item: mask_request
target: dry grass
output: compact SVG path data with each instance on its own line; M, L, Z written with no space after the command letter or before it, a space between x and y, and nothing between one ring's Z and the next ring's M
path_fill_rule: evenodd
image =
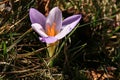
M0 3L0 79L3 80L32 80L87 80L119 80L120 78L120 36L120 1L116 0L99 0L97 1L91 0L39 0L1 0ZM64 19L65 18L74 14L79 14L79 13L83 15L83 17L79 24L73 32L64 39L61 42L58 48L58 51L55 56L54 55L55 59L54 66L52 67L47 66L48 61L52 58L48 58L46 54L46 45L38 40L38 36L31 28L31 23L29 19L29 15L28 15L30 7L34 7L36 8L45 15L47 15L52 7L57 6L62 10L63 14Z

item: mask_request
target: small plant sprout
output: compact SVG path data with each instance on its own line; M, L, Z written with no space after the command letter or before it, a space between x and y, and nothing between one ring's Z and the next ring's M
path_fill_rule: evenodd
M48 48L49 56L52 57L54 55L55 49L58 44L60 39L64 38L67 34L71 32L73 28L77 25L81 18L81 14L71 16L67 18L62 21L62 14L61 10L57 7L54 7L49 13L47 17L46 17L41 13L35 9L34 8L30 8L29 14L32 25L31 25L34 30L40 35L39 40L40 38L40 41L44 42L48 45L46 46L51 46Z

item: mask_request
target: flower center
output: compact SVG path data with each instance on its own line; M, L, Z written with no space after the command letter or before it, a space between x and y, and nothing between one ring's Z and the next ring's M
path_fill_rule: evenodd
M56 30L55 26L56 28L56 23L53 23L52 26L48 25L46 27L46 33L50 36L55 36L57 34Z

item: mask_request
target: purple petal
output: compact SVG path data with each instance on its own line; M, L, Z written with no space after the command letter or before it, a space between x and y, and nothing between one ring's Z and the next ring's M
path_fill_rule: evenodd
M66 36L66 35L72 31L72 30L78 23L81 18L81 15L76 15L72 16L68 18L65 20L64 21L64 26L63 24L64 27L62 31L55 36L55 38L60 39L61 39ZM69 21L70 21L70 22L69 23Z
M78 14L80 15L74 15L67 18L63 20L62 26L64 26L70 24L75 21L78 20L80 20L82 16L83 15Z
M39 37L40 41L44 42L48 44L56 42L58 40L54 37Z
M31 24L36 23L38 23L42 25L44 27L45 26L46 18L44 15L37 10L33 8L30 8L29 14L31 22L33 23Z
M47 18L46 25L50 24L48 25L52 26L52 25L55 21L56 25L56 30L59 32L62 26L62 13L58 7L56 7L52 9L49 14Z
M48 36L45 32L43 28L40 24L36 23L35 23L31 25L34 30L41 36L44 37L48 37Z

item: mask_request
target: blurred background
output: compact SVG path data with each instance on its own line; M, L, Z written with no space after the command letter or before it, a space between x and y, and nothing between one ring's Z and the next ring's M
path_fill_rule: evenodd
M120 1L118 0L0 0L0 80L56 80L119 80L120 78ZM46 47L45 43L40 42L38 38L38 34L34 32L31 28L31 23L29 17L29 10L31 7L35 8L45 15L46 16L48 15L50 10L54 7L58 6L62 11L63 19L73 15L76 14L82 14L82 18L78 25L77 24L77 29L74 30L70 36L67 36L67 41L66 38L62 39L59 46L58 47L59 55L55 61L54 65L52 68L48 66L46 64L49 59L51 59L46 56Z

